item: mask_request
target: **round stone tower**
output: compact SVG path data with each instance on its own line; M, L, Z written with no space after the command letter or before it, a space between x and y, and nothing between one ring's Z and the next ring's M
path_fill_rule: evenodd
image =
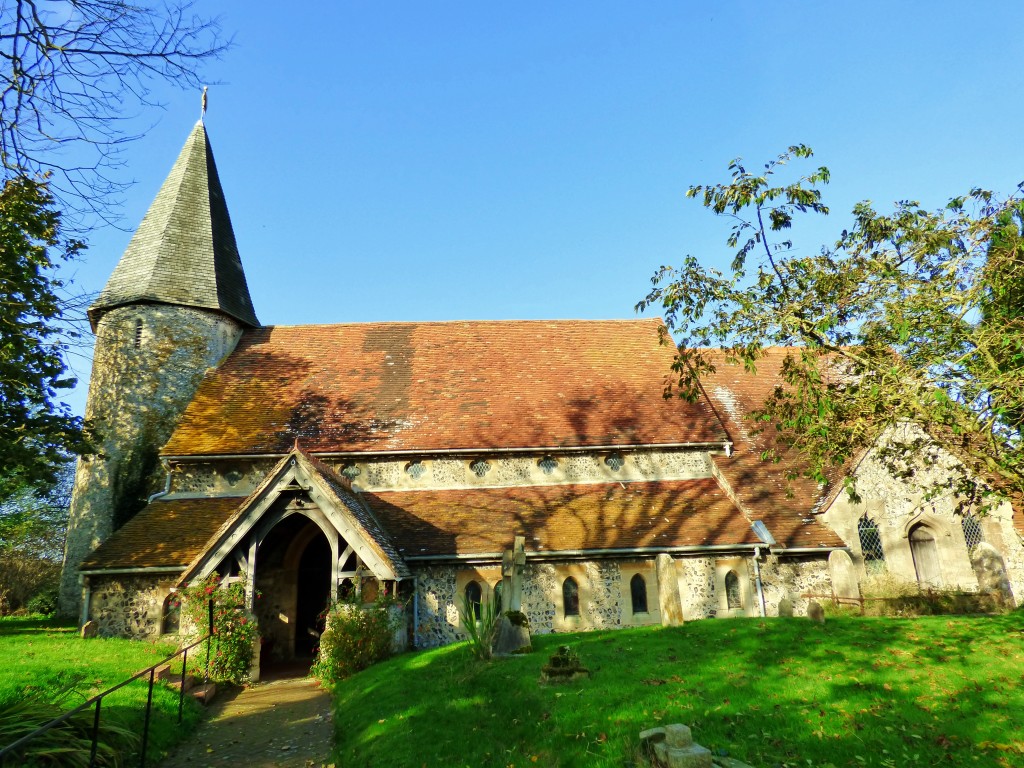
M93 364L85 416L98 432L97 455L79 460L73 493L61 585L60 608L64 615L76 615L81 604L82 588L78 563L144 506L148 496L163 486L158 452L169 437L206 371L232 350L245 329L258 326L205 127L201 121L194 128L171 171L89 315L96 336Z

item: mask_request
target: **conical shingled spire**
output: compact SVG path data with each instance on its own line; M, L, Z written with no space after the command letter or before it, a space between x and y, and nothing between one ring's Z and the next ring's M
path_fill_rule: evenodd
M249 326L259 326L249 293L223 192L204 125L201 121L196 124L172 169L99 297L88 311L93 328L104 312L118 306L139 303L164 303L220 311Z

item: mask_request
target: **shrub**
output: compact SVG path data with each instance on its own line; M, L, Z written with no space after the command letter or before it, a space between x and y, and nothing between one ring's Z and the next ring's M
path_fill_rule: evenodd
M0 551L0 616L29 608L27 603L33 596L56 586L59 582L60 564L42 558L28 557L14 551Z
M331 689L339 682L375 663L391 656L393 652L394 637L400 626L401 603L382 594L372 606L362 606L352 602L340 602L328 609L325 632L321 635L319 649L311 672L326 688Z
M259 636L257 620L245 608L245 582L239 580L226 584L222 582L220 576L215 573L209 577L181 591L181 609L187 623L199 634L205 633L208 621L208 601L213 600L213 628L214 638L211 642L209 675L211 679L235 683L242 683L248 680L252 665L254 648ZM197 668L204 663L206 656L201 652L195 654Z
M58 596L59 592L57 588L49 588L38 593L31 598L27 603L26 607L29 612L49 616L56 612L58 605Z

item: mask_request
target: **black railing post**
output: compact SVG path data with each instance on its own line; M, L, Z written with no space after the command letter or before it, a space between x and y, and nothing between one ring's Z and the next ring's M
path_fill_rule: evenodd
M148 743L148 735L150 723L155 673L155 667L150 668L147 703L146 706L142 740L140 763L140 768L145 768Z
M186 648L183 653L182 669L181 676L181 683L179 693L178 724L181 723L183 715L183 705L185 690L185 682L187 670L187 661L188 649Z
M208 684L209 680L210 657L214 631L214 602L212 598L208 601L208 633L209 637L207 641L205 676L204 682Z
M98 744L98 734L100 719L100 714L102 698L97 698L96 702L90 755L89 768L94 768Z

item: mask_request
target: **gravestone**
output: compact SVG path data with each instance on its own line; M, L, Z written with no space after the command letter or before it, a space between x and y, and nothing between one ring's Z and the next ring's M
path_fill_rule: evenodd
M521 609L523 574L525 567L525 536L515 536L512 550L507 550L503 553L502 564L502 575L501 604L498 608L499 615L494 627L491 644L492 655L503 656L530 652L532 648L528 619Z
M788 597L780 599L778 608L779 616L785 618L792 618L794 615L794 608L793 601Z
M659 606L661 615L661 622L663 626L678 626L684 623L676 563L668 553L662 553L656 556L656 572L658 587Z
M497 619L492 646L492 656L506 656L527 653L533 650L527 617L521 612L508 611L501 614Z
M817 601L812 600L808 602L807 614L808 618L817 623L823 624L825 621L825 616L823 608Z
M82 625L81 632L81 638L94 638L98 636L99 624L93 620L89 620Z
M525 536L514 536L513 549L504 551L502 562L502 605L498 607L500 611L521 611L522 591L522 579L525 566Z
M979 591L989 597L997 609L1005 609L1015 607L1015 602L1007 575L1005 565L1001 555L994 547L986 542L981 542L975 547L971 557L971 561L979 586Z
M840 598L858 599L860 595L856 571L851 557L848 552L841 550L835 550L829 555L828 564L833 587L833 593Z
M549 658L549 662L541 669L541 682L551 682L555 683L570 682L582 678L589 678L591 674L590 670L582 666L580 659L577 653L568 646L560 646L555 653Z
M669 768L712 768L712 756L710 750L693 742L690 728L682 724L671 724L666 726L649 729L640 733L641 744L647 754L654 758L655 764Z

